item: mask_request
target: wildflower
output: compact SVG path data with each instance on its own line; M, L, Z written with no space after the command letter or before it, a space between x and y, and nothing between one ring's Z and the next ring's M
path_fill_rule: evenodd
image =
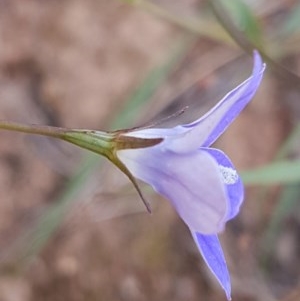
M196 244L206 263L225 291L228 299L230 299L231 291L230 279L225 259L217 234L224 229L225 223L237 215L244 196L243 185L239 176L230 160L222 151L209 147L225 130L252 98L258 88L262 78L265 67L258 53L255 51L253 73L249 78L229 93L213 108L205 115L199 119L189 124L181 125L168 129L154 128L138 129L121 134L122 138L153 140L154 145L146 147L123 147L116 150L116 156L133 176L149 184L160 194L169 200L188 227Z
M149 184L160 194L168 199L189 228L195 242L207 265L219 282L229 299L231 295L231 287L229 274L223 252L217 235L224 229L226 222L236 216L243 201L244 192L241 180L229 158L222 151L209 147L226 129L253 97L260 84L265 67L258 52L254 52L254 68L251 76L237 87L230 92L205 115L194 122L168 129L156 128L139 128L128 130L122 130L110 133L90 130L74 130L44 126L18 124L13 122L0 121L0 129L50 136L67 141L107 157L129 177L144 202L149 210L149 205L145 200L135 179L135 177Z

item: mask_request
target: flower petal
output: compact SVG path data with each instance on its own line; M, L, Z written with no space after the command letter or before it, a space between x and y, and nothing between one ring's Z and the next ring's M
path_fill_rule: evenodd
M125 134L126 135L134 137L138 137L147 139L160 137L168 141L165 148L178 153L185 153L195 150L201 146L210 146L226 129L253 97L259 86L265 69L265 65L262 60L258 52L254 50L254 66L252 74L248 79L230 92L207 113L196 121L185 125L179 125L171 129L164 129L150 128L134 130Z
M217 233L222 230L227 219L228 207L228 200L226 188L223 182L217 162L207 151L196 150L195 152L187 154L178 154L166 150L163 146L164 142L155 146L141 149L127 149L118 151L117 156L134 176L148 183L158 192L169 200L190 229L199 232L207 234Z
M230 277L224 255L217 235L203 235L197 232L191 231L195 242L199 250L202 255L204 260L211 271L215 276L224 290L226 294L228 300L231 300L231 286Z
M134 137L138 138L149 139L162 138L165 140L169 139L170 137L173 138L178 136L183 137L179 135L186 133L187 131L186 129L181 126L175 126L177 127L169 128L145 128L134 130L124 134L126 136Z
M178 152L187 152L197 148L200 146L210 146L226 129L253 97L258 88L262 78L265 67L259 54L255 50L254 55L254 66L252 75L245 81L229 93L214 107L206 114L202 117L194 122L174 128L178 132L180 132L180 127L186 130L182 130L184 137L177 136L169 145L169 149ZM182 144L183 138L185 142Z
M226 187L229 200L229 209L227 217L227 221L233 218L238 214L239 210L244 198L244 187L242 182L232 163L228 157L221 151L217 149L211 148L200 148L208 153L218 162L220 170L223 176L224 183Z

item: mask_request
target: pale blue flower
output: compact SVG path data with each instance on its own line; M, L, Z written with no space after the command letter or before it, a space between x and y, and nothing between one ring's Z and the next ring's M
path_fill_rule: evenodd
M209 147L226 129L253 97L260 84L265 67L259 54L254 52L254 67L252 75L245 81L229 93L214 107L205 115L199 119L189 124L181 125L168 129L150 128L133 130L119 134L124 138L134 137L140 139L161 139L159 143L148 147L121 148L116 150L116 156L133 176L151 185L156 191L169 200L180 216L189 228L194 240L206 263L225 291L229 300L231 295L231 287L229 274L221 246L218 239L217 234L224 229L226 222L236 216L243 201L244 193L243 185L239 176L230 160L222 151Z
M243 185L239 176L230 160L222 151L209 147L226 129L253 97L260 84L265 67L258 52L254 52L254 66L252 75L245 81L229 93L213 108L205 115L192 123L178 126L168 129L151 128L123 130L112 132L105 132L90 130L76 130L33 125L27 125L4 121L0 122L0 128L2 129L49 136L61 139L104 156L114 163L119 169L125 173L132 182L148 209L150 211L148 204L144 198L135 178L139 179L149 184L159 193L168 199L189 228L196 244L206 263L225 291L229 300L231 295L231 287L229 274L223 252L217 234L224 229L226 222L238 214L244 195Z

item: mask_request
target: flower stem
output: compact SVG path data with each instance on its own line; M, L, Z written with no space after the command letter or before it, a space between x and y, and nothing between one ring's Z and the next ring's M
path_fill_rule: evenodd
M112 146L113 134L108 133L99 131L74 129L70 129L59 127L48 126L31 124L25 124L7 121L0 121L0 129L19 132L38 135L47 136L63 140L94 152L107 157L107 158L111 159L111 150Z
M47 136L63 139L68 131L68 129L64 128L48 126L31 124L25 124L14 122L0 120L0 129L19 132L25 133L32 134Z

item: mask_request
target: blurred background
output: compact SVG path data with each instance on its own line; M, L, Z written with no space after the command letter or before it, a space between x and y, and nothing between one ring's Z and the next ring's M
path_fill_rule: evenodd
M197 119L237 84L249 76L252 68L252 49L260 49L268 66L263 82L254 99L215 145L227 153L243 176L246 187L245 201L239 216L228 224L225 232L220 235L232 279L234 301L300 301L300 78L300 1L286 0L209 0L158 1L50 0L0 0L0 119L65 127L110 130L166 120L159 126L172 126ZM0 301L114 300L163 301L226 300L225 295L205 265L194 244L187 228L167 202L146 185L141 186L153 208L153 214L149 215L126 177L104 159L68 144L40 137L0 131ZM164 120L186 107L184 114Z

